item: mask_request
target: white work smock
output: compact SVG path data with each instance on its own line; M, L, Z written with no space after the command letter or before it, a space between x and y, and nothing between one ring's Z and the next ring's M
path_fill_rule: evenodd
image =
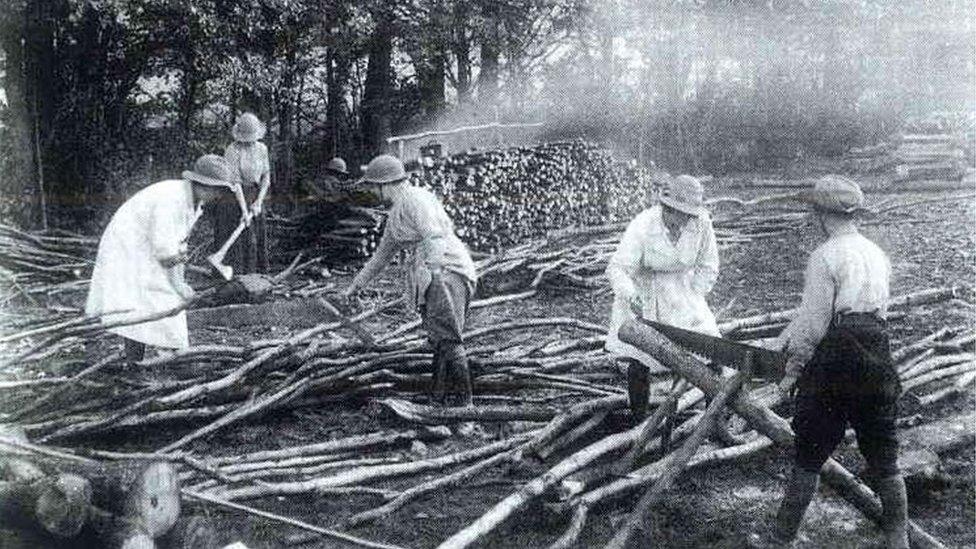
M615 295L612 309L606 348L610 352L637 360L655 369L661 368L652 357L619 340L618 333L623 323L634 318L630 303L633 296L639 296L642 300L644 318L683 328L717 336L719 332L715 318L705 299L717 279L719 265L718 250L712 222L706 212L692 218L683 228L676 244L670 240L662 216L662 206L655 205L638 214L628 226L610 262L606 272Z
M135 194L116 211L101 238L85 307L86 315L97 315L123 310L132 310L124 314L114 314L106 318L107 322L140 317L174 308L182 303L182 298L173 287L161 262L186 251L186 241L201 212L201 208L194 208L191 183L184 180L165 180L151 185ZM163 319L109 329L112 333L152 346L174 349L189 347L186 313L181 312Z

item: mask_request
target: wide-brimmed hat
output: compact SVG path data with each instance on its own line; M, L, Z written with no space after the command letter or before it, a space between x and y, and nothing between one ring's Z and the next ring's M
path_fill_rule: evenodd
M870 211L864 207L864 195L859 185L851 179L840 175L826 175L816 181L812 188L808 188L801 191L797 195L799 200L812 205L815 209L827 212L844 214L865 213Z
M326 167L326 171L335 174L345 176L349 175L346 162L342 158L336 157L331 159L328 163Z
M660 194L660 202L674 209L693 216L699 216L705 211L702 186L698 179L689 175L682 175L667 180Z
M245 112L238 117L231 131L234 140L240 142L252 142L260 140L264 137L266 130L265 125L253 113Z
M364 175L354 183L358 186L377 185L393 184L405 180L407 176L403 163L395 157L387 154L383 154L378 156L371 160L364 170Z
M195 162L192 170L187 170L182 173L182 177L187 180L210 186L217 186L231 188L233 179L233 172L231 167L223 157L213 154L207 154L198 158Z

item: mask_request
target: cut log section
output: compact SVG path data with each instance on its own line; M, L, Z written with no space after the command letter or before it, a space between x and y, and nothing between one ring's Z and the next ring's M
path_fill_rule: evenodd
M136 460L104 463L96 462L78 462L44 457L36 459L41 467L81 477L90 482L93 496L92 501L95 506L112 514L129 519L141 525L152 538L161 536L175 524L180 512L179 480L176 467L173 463L161 461L140 461Z
M158 540L158 544L161 549L211 549L219 547L214 521L208 517L203 515L182 516L170 531L164 536Z
M91 497L91 488L87 481L80 477L65 474L31 481L0 481L0 522L6 525L47 533L60 538L71 538L79 533L87 520Z

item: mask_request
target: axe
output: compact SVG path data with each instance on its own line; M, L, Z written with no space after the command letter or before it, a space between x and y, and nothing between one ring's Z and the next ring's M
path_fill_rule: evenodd
M236 241L247 225L246 221L242 217L241 221L220 249L206 258L207 262L226 280L231 280L233 273L233 267L223 264L224 259L230 248Z

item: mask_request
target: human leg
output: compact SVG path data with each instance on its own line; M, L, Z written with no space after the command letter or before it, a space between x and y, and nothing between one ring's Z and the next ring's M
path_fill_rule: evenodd
M139 362L144 359L146 350L146 345L138 341L127 338L123 338L124 344L124 351L126 362L131 365Z

